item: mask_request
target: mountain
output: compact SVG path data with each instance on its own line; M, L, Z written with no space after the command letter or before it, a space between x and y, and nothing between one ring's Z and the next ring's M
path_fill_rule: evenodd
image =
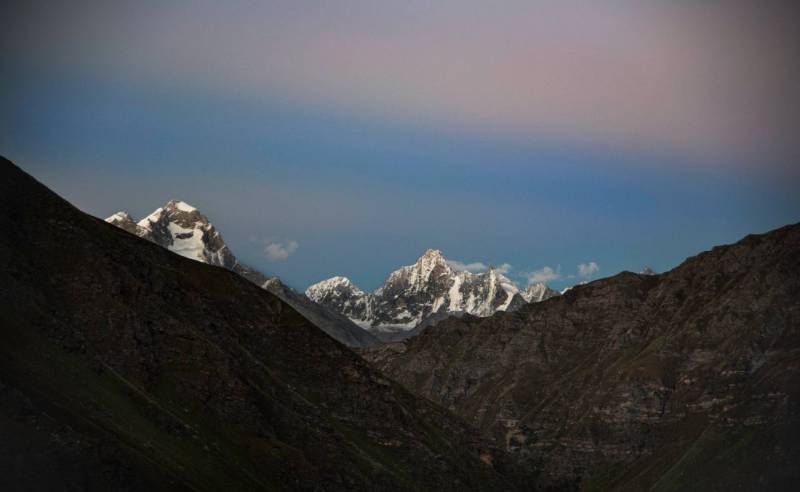
M365 351L364 355L385 373L417 393L452 410L541 471L549 484L584 490L800 490L800 332L800 225L792 225L699 254L666 274L627 273L574 287L563 295L486 318L466 316L444 320L414 338Z
M383 338L400 337L418 332L418 328L426 326L435 320L465 313L477 316L488 316L498 311L512 311L529 302L536 302L559 294L542 284L534 285L523 291L513 282L496 269L490 268L485 272L475 273L455 269L439 250L429 249L414 265L406 266L392 272L382 286L373 293L365 293L345 277L337 276L310 286L305 293L308 298L347 317L359 325Z
M526 488L512 460L444 409L411 394L370 367L360 357L318 329L284 301L228 270L189 260L77 210L6 160L0 161L0 319L0 490L510 490Z
M546 284L541 283L537 283L527 287L524 291L520 292L521 297L528 303L535 302L540 302L553 297L560 295L559 292L549 288Z
M171 200L163 207L159 208L133 226L133 232L138 235L187 258L230 269L238 263L219 233L203 214L193 207L182 201ZM131 232L130 217L126 212L119 212L109 217L106 221Z
M172 200L137 223L133 219L126 211L118 212L107 218L107 222L131 233L155 243L180 255L194 260L232 270L284 300L315 324L337 340L351 347L363 347L379 343L374 336L357 326L346 317L319 304L311 301L304 295L295 291L282 283L277 277L268 277L256 270L239 262L224 241L221 235L204 215L196 208L182 201Z
M370 328L369 320L372 316L371 312L372 306L370 296L358 288L346 277L337 276L310 286L305 292L306 297L315 302L347 317L364 328Z

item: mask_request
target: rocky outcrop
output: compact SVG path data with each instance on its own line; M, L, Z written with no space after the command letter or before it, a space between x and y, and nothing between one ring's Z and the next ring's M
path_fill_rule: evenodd
M417 393L451 409L542 471L551 485L604 490L797 490L800 480L800 360L800 225L793 225L697 255L670 272L661 275L625 273L572 288L564 295L487 318L466 316L444 320L413 339L368 350L364 355L382 370Z
M559 292L549 288L545 283L536 283L529 286L523 291L519 293L526 303L536 302L540 302L559 295Z
M227 270L186 259L78 211L4 159L0 161L0 277L0 453L0 490L512 490L526 487L509 458L445 410L411 394L370 367L353 352L331 339L279 298Z

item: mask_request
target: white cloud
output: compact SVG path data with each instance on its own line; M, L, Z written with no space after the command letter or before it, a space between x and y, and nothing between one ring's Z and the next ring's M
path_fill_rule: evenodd
M268 242L264 250L264 254L269 261L284 261L298 249L299 243L293 240L282 242Z
M563 278L560 273L560 266L556 269L546 266L541 269L531 272L523 272L519 275L527 279L528 285L532 285L538 283L545 283Z
M583 278L588 278L599 271L599 267L597 263L592 261L588 263L582 263L578 265L578 275Z
M459 261L453 260L448 260L447 262L449 266L455 270L460 271L467 271L475 273L487 270L487 265L481 262L465 263Z
M466 263L454 260L447 260L448 265L456 271L467 271L473 273L477 273L484 272L490 268L487 264L480 262ZM492 269L496 272L502 274L506 274L511 271L512 267L509 263L504 263L497 266L493 266Z

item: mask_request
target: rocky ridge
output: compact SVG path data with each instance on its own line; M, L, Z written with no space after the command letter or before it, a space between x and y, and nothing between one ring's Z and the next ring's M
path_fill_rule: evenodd
M408 334L417 333L415 329L447 316L467 314L478 316L489 316L499 311L513 311L529 302L537 302L559 294L543 284L535 284L522 291L518 286L499 271L490 267L486 272L476 273L455 269L439 250L430 249L418 259L415 264L403 267L391 273L382 286L372 293L366 293L345 277L337 276L310 286L305 293L308 298L347 317L357 324L383 337L387 334Z
M411 394L376 371L353 352L325 335L284 301L228 270L189 260L78 211L6 160L0 162L0 283L0 413L0 489L5 490L508 490L531 488L530 475L523 481L514 461L445 410Z
M793 225L762 235L751 235L735 244L714 249L691 258L669 273L625 273L572 288L563 295L486 318L468 316L446 319L411 339L364 351L364 357L411 390L449 408L543 472L549 484L571 488L606 490L797 490L800 481L800 371L800 225Z

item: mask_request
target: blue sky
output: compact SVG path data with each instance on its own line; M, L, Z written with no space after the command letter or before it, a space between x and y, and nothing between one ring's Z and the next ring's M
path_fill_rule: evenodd
M576 283L578 264L597 263L592 279L649 265L662 272L704 249L800 220L795 122L782 109L797 96L787 90L796 75L794 65L773 74L751 60L727 60L714 74L691 70L705 61L665 41L687 13L644 11L639 18L610 8L589 22L578 4L568 12L544 2L538 7L566 25L580 23L588 35L567 39L532 18L530 26L511 24L512 12L490 12L511 34L486 27L469 40L460 36L486 8L470 2L444 5L433 12L404 11L349 1L329 12L312 5L275 2L246 16L208 4L193 9L191 23L179 6L84 4L73 13L19 6L5 13L19 18L18 27L4 34L0 68L15 75L0 80L0 152L85 211L103 218L122 208L140 218L173 197L187 201L209 215L239 258L300 288L336 274L348 276L364 289L375 289L393 268L411 263L429 247L439 248L452 260L512 265L509 276L524 285L531 274L548 267L560 275L549 283L558 288ZM768 36L756 22L727 33L733 44L745 32L762 44L738 50L742 58L774 45L795 53L764 13L763 22L772 26ZM709 30L716 11L695 14L698 52L716 53ZM267 245L294 243L297 249L280 261L264 252ZM614 84L569 82L554 88L551 82L587 74ZM493 62L493 52L516 41L508 64ZM592 43L611 30L620 35L597 53ZM662 68L649 65L656 54L675 77L663 82ZM524 71L517 68L528 55L537 61ZM427 41L431 53L414 45L418 37ZM635 69L607 73L614 64ZM717 71L741 77L715 79ZM529 27L541 27L531 39ZM782 53L770 51L773 63ZM461 77L480 74L471 82Z

